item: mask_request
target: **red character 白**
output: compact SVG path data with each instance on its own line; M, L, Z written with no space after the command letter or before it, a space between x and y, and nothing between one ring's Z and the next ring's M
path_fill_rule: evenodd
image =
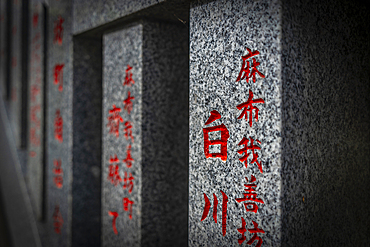
M229 137L229 133L228 130L224 124L223 124L212 127L203 128L204 140L204 149L205 157L208 158L219 158L223 161L227 161L227 141ZM213 110L212 112L211 110L211 115L206 122L205 125L207 125L221 118L221 116L219 112L215 110ZM221 139L213 140L209 140L209 133L211 132L215 132L217 131L221 131ZM212 145L221 145L220 152L221 153L210 153L208 148Z

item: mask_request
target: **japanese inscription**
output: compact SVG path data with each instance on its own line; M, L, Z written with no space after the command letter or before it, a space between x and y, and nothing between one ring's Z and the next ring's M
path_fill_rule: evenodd
M130 196L133 191L135 184L135 178L130 170L132 169L135 161L131 154L131 146L134 142L133 127L133 123L129 120L124 120L121 115L123 109L129 116L134 108L135 98L131 93L129 89L127 92L127 97L120 102L116 102L116 104L112 104L112 108L109 109L107 118L108 122L107 126L109 133L117 138L124 138L128 143L126 150L126 155L122 157L118 157L116 153L112 153L110 156L108 171L109 170L107 178L114 187L121 185L123 190L127 191L129 196L123 197L122 200L122 210L127 213L130 220L133 218L132 214L133 206L135 203ZM128 64L125 73L125 77L122 86L124 88L129 88L135 83L133 79L132 67ZM117 211L108 210L108 215L113 216L112 225L112 229L115 234L120 233L116 226L116 220L122 218Z
M213 126L207 126L217 120L222 119L221 114L216 110L212 110L205 124L207 127L203 127L203 133L204 155L206 159L214 159L219 158L224 163L228 158L228 143L229 137L234 133L229 133L228 127L223 124ZM252 136L248 136L241 139L237 145L240 146L240 150L235 150L239 155L239 161L243 163L246 169L250 165L255 165L261 174L263 174L263 164L260 159L258 153L261 149L261 142ZM257 179L252 173L247 177L245 177L244 191L241 197L234 198L235 202L244 206L245 214L258 214L258 210L260 205L264 204L264 200L258 194L256 190L257 184ZM260 54L257 50L253 51L247 47L247 54L241 57L242 61L241 68L237 77L236 82L241 82L245 79L248 84L251 78L254 84L257 76L265 79L265 75L257 68L260 64L257 60L256 56ZM263 98L255 98L251 89L249 89L248 100L235 106L241 112L236 118L241 121L245 120L248 124L249 128L253 128L253 115L256 122L258 121L259 105L266 103ZM264 230L259 228L257 222L252 220L253 228L247 229L248 222L241 216L241 227L236 229L241 235L237 242L241 245L247 238L246 233L253 234L247 243L249 246L256 242L256 246L261 246L263 242L261 234L265 233ZM223 200L222 205L222 235L225 236L227 231L227 204L229 200L228 195L221 190ZM204 200L204 207L202 216L200 220L204 221L207 217L211 207L211 203L207 195L203 192ZM217 196L213 192L213 218L215 223L217 223L217 209L218 201ZM210 139L210 133L215 132L220 133L219 139ZM210 152L210 146L218 146L221 152Z

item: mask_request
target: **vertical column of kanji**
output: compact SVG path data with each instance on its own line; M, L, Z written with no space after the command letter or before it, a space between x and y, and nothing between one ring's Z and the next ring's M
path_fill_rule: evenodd
M6 61L6 23L7 21L6 0L1 0L0 3L0 87L1 95L4 100L6 99L6 69L5 65Z
M103 40L103 139L102 172L102 226L103 246L140 246L141 237L141 114L142 60L142 24L137 24L125 29L112 33L104 35Z
M28 107L28 159L27 164L28 168L27 175L27 181L28 183L34 210L38 218L42 219L43 197L43 143L44 138L43 134L44 122L44 116L43 112L44 106L44 46L44 13L42 4L38 2L32 2L30 5L30 28L30 52L28 98L29 102Z
M72 140L71 136L72 132L72 77L71 64L72 60L71 9L71 1L61 1L55 0L49 2L48 10L47 43L48 50L47 63L47 86L48 90L47 95L47 122L48 126L47 131L47 175L48 179L47 189L48 193L47 202L47 219L49 223L48 227L52 236L51 243L54 246L69 246L71 235L71 203L70 199L71 187L72 145Z
M279 29L280 25L279 2L266 0L255 2L217 0L212 2L194 2L190 9L190 110L189 183L189 245L226 246L248 245L261 246L278 246L280 242L280 182L281 152L280 148L281 120L280 102L281 97Z
M17 147L20 147L21 143L21 119L22 109L21 111L23 97L22 96L22 85L21 81L22 71L21 55L22 47L22 37L21 39L22 31L22 23L21 19L22 9L22 0L11 0L12 7L11 38L10 37L11 42L10 63L11 61L10 80L10 117L11 125L13 129L14 136Z

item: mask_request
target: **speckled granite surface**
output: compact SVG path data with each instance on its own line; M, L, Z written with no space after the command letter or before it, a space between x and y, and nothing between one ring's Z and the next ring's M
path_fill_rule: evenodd
M72 1L67 0L63 1L54 0L49 2L48 6L47 43L47 106L46 111L47 117L46 140L47 144L46 167L46 172L47 176L46 181L46 221L43 225L44 230L50 237L49 241L43 240L43 244L49 246L71 246L72 204L72 106L73 95L72 50L73 52L71 29L72 31ZM62 128L61 132L57 132L59 123ZM56 227L60 221L63 221L59 227ZM61 70L57 69L62 66Z
M187 246L187 239L188 235L187 222L188 212L187 208L188 194L188 85L189 72L188 65L188 30L184 24L176 25L172 23L150 22L144 22L143 27L143 81L142 136L142 217L142 246Z
M189 246L239 246L238 239L242 236L237 229L242 227L242 216L246 222L246 229L253 229L252 221L256 222L259 228L264 230L265 234L257 233L262 238L264 246L280 246L281 218L281 123L281 77L280 46L281 27L280 16L280 1L219 1L211 2L195 2L191 5L190 18L190 90L189 105L190 109L189 154ZM227 160L223 161L219 158L206 158L204 151L203 128L225 124L230 136L227 142ZM251 174L256 177L256 192L265 204L260 204L257 213L247 212L242 203L237 203L235 198L243 198L245 177L251 178ZM256 81L247 83L245 79L236 82L242 65L242 56L247 54L246 47L261 54L254 57L260 64L257 68L265 77L256 76ZM238 160L243 156L237 153L243 146L237 146L243 138L259 139L261 150L257 150L258 160L262 165L263 173L260 172L256 163L250 163L251 155L249 156L248 168ZM246 119L237 119L242 112L237 109L237 105L246 102L249 96L249 90L253 90L254 99L262 98L265 104L254 104L259 110L257 123L254 118L252 128ZM222 190L228 197L225 237L222 230L222 202ZM211 208L207 218L201 221L205 204L204 193L210 198ZM221 114L221 118L206 126L206 122L214 109ZM214 202L213 193L218 197L217 224L212 216ZM246 239L243 245L254 236L247 231L245 235ZM209 152L220 152L214 146ZM220 138L219 134L209 138L214 139Z
M28 146L27 174L26 179L30 193L31 200L36 217L39 221L43 216L43 179L44 173L43 162L44 125L44 71L44 48L43 44L44 40L44 11L41 3L37 1L30 3L30 23L36 23L31 25L30 36L30 43L31 41L29 59L30 63L29 68L28 105ZM33 22L33 15L38 16L37 21Z
M102 44L101 39L94 40L82 38L75 38L73 44L74 51L73 54L73 168L72 201L72 246L100 246L101 242L101 179L102 125Z
M368 10L350 1L283 1L282 18L282 69L283 93L282 104L283 108L282 121L283 130L282 155L282 240L283 246L366 246L370 243L369 234L369 155L370 151L369 78L369 65L370 49L369 44L370 16Z
M138 24L113 33L103 35L103 113L102 165L102 246L120 246L124 245L133 246L140 246L141 238L141 226L142 188L141 184L142 170L141 160L142 152L142 131L141 127L142 119L142 28L142 24ZM108 126L108 118L115 115L108 112L115 107L120 108L116 120L112 120L112 124L118 124L118 134ZM127 180L130 172L134 178L132 191L129 194L129 188L123 188L124 182L124 173L125 171ZM132 109L129 113L124 107L123 101L127 98L129 90L132 98ZM130 73L134 84L123 86L128 65L132 68L127 75L130 79ZM124 134L125 123L131 123L133 140L130 138L129 131L126 139ZM127 157L129 146L131 144L131 155L133 160L131 167L122 161ZM131 209L129 203L124 211L123 197L133 202L132 207L131 220L129 217ZM108 211L117 213L116 224L117 235L112 226L114 215L109 215ZM118 167L117 176L113 175L116 164ZM112 182L109 177L110 169L112 165ZM110 163L110 159L116 158L119 159L114 163Z
M263 246L364 246L369 242L367 221L369 213L369 194L367 190L369 171L369 62L369 16L367 10L349 1L318 1L307 3L300 1L289 1L275 2L255 1L239 2L207 1L203 3L196 2L191 6L190 25L190 108L189 246L238 246L238 239L242 235L236 230L242 226L240 217L245 217L247 229L254 228L250 221L254 220L266 232L257 234L263 238ZM223 162L218 158L205 159L202 130L212 110L217 110L222 117L206 127L224 123L229 132L227 161ZM261 142L259 154L264 174L249 164L246 170L238 160L237 145L243 136L256 136ZM244 176L256 175L257 193L265 203L259 206L258 213L247 213L233 198L239 198ZM266 77L257 79L256 83L235 82L240 70L241 56L246 54L245 47L261 52L256 60L261 63L258 68ZM247 100L249 88L253 91L254 97L264 99L265 103L259 107L259 118L252 128L236 119L240 113L235 106ZM221 208L222 200L221 189L229 197L226 235L222 237ZM218 198L218 224L213 221L212 214L214 201L213 192ZM210 200L210 212L205 220L201 221L205 203L204 192ZM246 231L246 241L254 236Z
M11 30L11 36L10 43L11 41L10 64L10 86L11 84L10 93L10 99L9 103L10 111L9 117L12 124L11 125L13 129L13 133L18 149L21 145L22 125L21 121L22 119L22 100L24 100L22 93L22 27L22 1L12 1Z
M145 8L163 1L164 0L147 0L143 1L131 0L119 0L97 1L81 0L75 2L74 5L73 17L74 21L73 32L78 33L98 26L114 20L128 15Z
M187 153L186 148L188 131L187 116L188 89L187 85L188 71L187 29L183 26L174 25L170 23L141 22L116 32L104 35L103 79L104 83L103 130L103 189L102 215L103 223L103 245L154 246L187 246ZM121 161L119 165L120 176L124 180L124 172L132 172L134 185L131 194L121 186L116 187L108 180L109 168L109 159L115 155L121 160L126 157L129 143L134 161L130 169ZM109 133L107 114L114 104L122 109L121 116L123 121L120 125L119 137ZM128 120L132 121L134 142L124 139L124 123ZM134 202L131 221L121 202L124 196ZM136 83L130 87L123 85L127 64L132 68L132 78ZM128 90L134 98L133 109L129 115L121 101L127 98ZM113 217L108 215L108 210L115 211L119 214L116 221L118 235L115 235L112 226Z
M7 44L6 46L7 41L6 36L7 36L6 27L7 17L8 19L6 7L6 1L2 0L0 3L1 18L0 25L0 30L1 34L0 39L0 88L2 97L5 101L6 97L6 50Z

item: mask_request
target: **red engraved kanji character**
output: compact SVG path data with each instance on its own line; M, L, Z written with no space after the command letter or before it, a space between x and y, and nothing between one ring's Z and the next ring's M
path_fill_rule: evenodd
M39 86L37 85L32 85L31 88L31 101L34 102L36 101L36 96L39 94L40 90Z
M119 163L119 158L118 160L117 156L116 154L114 158L110 157L110 161L108 162L112 165L109 165L109 169L108 180L115 186L122 181L121 177L119 175L119 167L117 163Z
M258 99L253 100L253 93L250 89L249 92L249 97L247 101L248 102L243 103L238 105L237 108L239 110L244 109L238 118L239 119L241 119L244 115L246 120L247 120L247 110L249 114L249 122L251 128L252 126L252 111L254 110L256 111L255 116L256 121L258 121L258 115L259 109L251 104L258 103L265 103L263 99L260 98Z
M34 28L37 27L38 23L39 14L37 12L33 14L33 26Z
M222 162L227 160L227 141L229 137L229 133L228 130L224 124L220 124L222 125L215 126L213 127L203 128L204 140L204 151L206 158L221 158ZM215 110L213 110L212 112L211 110L211 115L205 124L206 126L216 120L221 118L221 116L219 112ZM221 139L213 140L209 140L209 133L211 132L215 132L217 131L221 131ZM221 149L220 147L221 152L219 153L209 153L209 146L213 145L221 145Z
M221 189L220 193L221 192L223 197L222 204L222 233L224 237L226 233L226 229L227 209L228 197ZM204 193L205 204L203 214L201 220L202 221L207 218L210 208L211 204L206 194ZM213 218L215 222L216 224L217 222L217 211L218 201L216 196L213 192L214 203L213 212Z
M252 212L256 213L258 209L258 205L254 202L256 202L264 204L263 200L259 198L257 198L257 193L255 193L255 191L254 187L256 187L256 184L251 184L256 181L256 179L252 174L250 184L244 184L246 193L243 193L244 197L235 199L238 203L245 201L250 201L244 204L246 211ZM248 179L246 176L245 178L247 181L248 183ZM252 207L247 207L250 206Z
M239 155L244 153L244 156L238 159L243 163L244 162L246 169L248 165L248 161L247 159L249 155L247 150L251 150L252 152L252 157L251 164L254 163L256 163L261 173L263 173L262 167L258 160L257 161L258 155L254 150L258 150L262 149L258 146L256 145L254 145L254 139L250 138L250 146L248 146L248 144L249 140L247 138L243 137L243 138L239 143L238 145L245 145L243 149L238 150ZM258 140L255 140L260 144L262 143Z
M115 133L117 138L119 137L119 123L124 121L123 120L122 118L119 114L119 113L121 110L121 108L115 107L117 106L113 104L112 107L114 107L110 110L109 111L108 122L107 126L110 128L109 133Z
M54 223L53 221L54 231L58 234L62 233L61 232L61 229L64 222L64 221L60 212L58 204L57 206L56 204L54 212L52 218L53 216Z
M30 112L31 110L30 116L31 114L31 122L34 123L35 123L36 127L40 127L41 122L40 121L37 115L37 111L38 113L41 109L40 105L35 105L31 107Z
M63 33L63 28L62 23L63 25L64 19L60 16L58 16L58 18L54 23L54 40L53 42L54 44L57 43L60 45L62 45Z
M108 211L108 215L111 216L113 216L112 225L113 230L116 235L118 234L118 232L116 226L116 220L119 215L117 212Z
M12 30L12 34L15 35L16 35L17 31L17 27L15 26L13 26Z
M59 109L56 110L56 115L54 124L55 130L54 129L55 139L58 140L61 144L63 141L63 120Z
M37 132L36 128L32 127L31 126L30 133L30 141L33 146L39 146L40 144L40 138L37 134Z
M125 163L126 163L127 168L131 168L132 164L132 163L134 160L131 155L131 144L130 144L127 149L127 153L126 158L122 161Z
M262 245L263 241L261 237L257 236L257 233L265 233L265 231L261 229L258 228L258 224L254 221L252 219L252 222L254 226L254 228L247 230L251 233L254 234L252 238L247 242L248 245L252 245L257 239L258 241L258 242L255 246L255 247L259 247ZM238 238L238 243L241 245L246 239L245 235L246 230L245 225L246 227L246 223L243 217L241 217L242 221L242 227L237 229L240 234L241 232L242 236L239 240Z
M131 193L133 189L134 184L133 183L134 178L130 172L128 177L127 178L127 173L125 170L124 177L124 182L123 189L126 189L127 188L129 193L131 194Z
M123 84L123 86L128 85L126 86L130 86L134 84L135 83L133 79L132 78L132 74L131 69L133 68L129 65L127 65L127 68L125 72L125 80Z
M17 57L12 57L12 61L11 64L14 69L17 65Z
M256 62L255 58L252 58L253 62L252 63L252 70L250 74L249 75L250 69L249 61L247 61L247 66L245 66L246 60L250 58L259 54L259 51L256 51L252 52L249 48L245 48L248 50L248 54L244 56L242 56L243 64L242 62L242 67L239 73L238 77L236 81L237 82L246 78L246 82L249 83L249 79L252 78L254 83L255 83L256 79L256 75L254 74L258 73L262 78L266 78L265 77L261 72L257 70L257 66L261 64L258 62ZM244 76L243 74L244 71Z
M131 98L130 91L128 91L128 95L126 99L123 101L124 105L124 109L127 110L127 111L129 115L132 110L133 106L133 105L132 101L130 101L135 99L136 98L132 97Z
M63 169L61 167L61 160L59 159L55 159L54 161L54 165L53 172L55 175L53 179L54 183L58 189L63 187Z
M58 90L61 91L63 90L63 70L64 64L56 64L54 68L54 83L55 85L59 84Z
M132 217L132 206L134 203L134 202L130 200L126 197L124 198L123 199L123 207L125 211L129 211L129 218L131 221Z
M132 126L130 121L126 121L125 124L124 135L127 141L130 136L132 142L134 142L134 139L132 133Z

